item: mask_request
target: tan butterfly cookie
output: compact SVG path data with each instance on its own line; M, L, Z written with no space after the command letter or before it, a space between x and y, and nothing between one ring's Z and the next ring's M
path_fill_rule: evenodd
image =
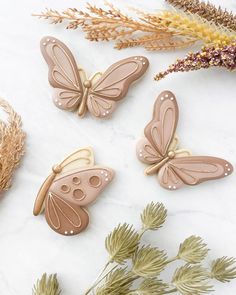
M89 220L89 215L85 208L85 207L93 202L107 185L112 181L114 174L113 170L104 167L94 166L94 156L91 148L85 148L77 151L69 156L58 165L54 166L52 169L52 174L46 179L41 188L36 199L33 212L36 217L45 208L45 217L47 222L52 229L58 233L64 235L74 235L78 234L88 226Z
M147 175L158 174L159 183L165 188L171 190L176 190L185 184L188 185L195 185L208 180L222 178L229 175L233 172L233 168L230 163L220 158L205 156L191 156L191 154L188 150L178 149L178 140L175 134L178 121L179 113L177 102L174 94L169 91L163 91L158 97L154 106L153 119L146 127L144 131L145 139L142 139L137 145L137 156L139 160L149 165L145 172Z
M93 116L100 118L105 118L111 115L114 111L117 105L117 102L120 100L127 94L130 84L142 76L147 70L149 63L146 57L136 56L121 60L111 66L103 73L96 73L92 78L88 79L86 74L83 69L79 68L76 63L75 58L67 46L56 38L48 36L43 38L41 41L41 51L49 67L49 81L52 87L55 88L54 97L54 102L57 107L64 110L72 111L76 111L82 118L88 110Z

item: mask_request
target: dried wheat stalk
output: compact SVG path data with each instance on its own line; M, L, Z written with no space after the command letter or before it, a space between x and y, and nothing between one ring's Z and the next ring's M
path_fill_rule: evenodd
M0 119L0 141L1 139L0 146L0 191L4 191L8 190L11 184L12 180L13 173L15 169L19 165L22 155L23 157L24 151L25 133L21 130L22 125L21 118L13 109L6 100L0 98L0 107L9 115L7 123Z

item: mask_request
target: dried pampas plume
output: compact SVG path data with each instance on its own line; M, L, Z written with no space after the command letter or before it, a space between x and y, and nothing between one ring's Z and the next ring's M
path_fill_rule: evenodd
M8 118L7 122L0 119L0 141L1 139L0 146L0 192L8 190L11 185L13 173L15 169L19 164L22 156L23 156L24 152L25 133L22 130L22 125L21 118L13 109L6 100L0 97L0 107L8 114Z

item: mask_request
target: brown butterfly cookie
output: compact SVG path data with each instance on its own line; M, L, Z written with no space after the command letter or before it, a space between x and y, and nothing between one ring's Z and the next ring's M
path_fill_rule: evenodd
M146 175L158 174L159 183L165 188L171 190L175 190L185 185L195 185L208 180L222 178L229 175L233 172L233 168L230 163L220 158L205 156L191 156L191 154L188 150L178 149L178 139L175 134L178 121L179 113L177 102L174 94L169 91L163 91L158 97L154 106L153 118L144 131L145 139L140 140L137 146L137 156L139 160L150 166L145 171Z
M52 229L58 233L64 235L74 235L78 234L88 226L89 220L89 216L85 207L93 202L103 190L113 179L114 173L111 169L94 165L94 156L91 148L85 148L77 151L69 156L58 165L54 166L52 169L52 173L45 181L40 189L36 199L33 212L36 217L43 209L45 212L45 217L47 222Z
M141 77L147 70L149 63L146 57L138 56L130 57L119 61L111 66L103 73L96 73L92 78L88 79L84 70L78 67L73 55L67 46L56 38L48 36L43 38L41 41L41 50L49 68L49 81L51 85L55 90L54 95L54 102L57 107L64 110L72 111L76 111L82 118L88 110L92 115L98 118L105 118L110 116L114 111L118 102L127 94L130 84Z

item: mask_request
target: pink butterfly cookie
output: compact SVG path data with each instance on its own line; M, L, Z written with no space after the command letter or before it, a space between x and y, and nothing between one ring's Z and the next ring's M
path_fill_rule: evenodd
M146 57L138 56L130 57L119 61L111 66L103 73L96 73L92 78L88 79L84 70L78 67L73 55L67 46L56 38L47 36L41 40L41 50L49 69L49 82L54 89L54 102L57 107L64 110L77 112L79 116L83 117L88 110L96 118L105 118L110 116L114 111L119 101L127 94L130 84L142 76L147 70L149 63Z
M59 164L52 168L52 174L46 179L41 188L36 199L33 212L36 217L44 208L46 221L51 228L58 233L64 235L75 235L80 233L88 226L89 220L89 216L85 207L95 201L98 196L108 184L112 181L114 174L113 170L109 168L98 166L94 166L94 158L92 148L85 148L79 150L72 154Z
M207 156L191 156L191 154L188 150L178 149L178 139L175 134L179 116L179 112L177 102L174 94L169 91L163 91L158 97L154 106L153 118L144 130L145 138L139 141L137 145L137 155L138 159L149 166L145 171L146 176L147 175L157 174L160 185L165 188L171 190L175 190L185 185L196 185L204 181L222 178L229 175L233 172L233 168L231 164L225 160L219 158Z

